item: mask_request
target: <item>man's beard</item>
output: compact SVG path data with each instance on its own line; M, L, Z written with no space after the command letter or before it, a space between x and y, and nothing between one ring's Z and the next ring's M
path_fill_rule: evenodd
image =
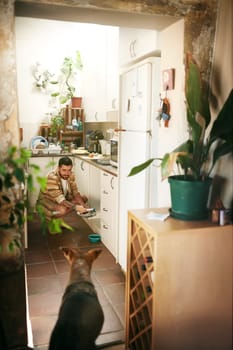
M60 176L62 179L67 180L69 177L69 175L61 175L60 173Z

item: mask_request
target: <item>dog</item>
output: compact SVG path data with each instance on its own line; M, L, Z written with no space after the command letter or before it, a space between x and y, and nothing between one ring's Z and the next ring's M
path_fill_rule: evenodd
M96 349L95 341L101 331L104 321L104 316L102 308L99 302L95 288L91 280L90 273L93 261L98 257L102 250L100 249L92 249L87 252L82 252L77 248L69 248L61 247L64 255L70 265L70 274L68 284L63 295L62 301L59 312L57 321L51 335L49 345L49 350L92 350Z

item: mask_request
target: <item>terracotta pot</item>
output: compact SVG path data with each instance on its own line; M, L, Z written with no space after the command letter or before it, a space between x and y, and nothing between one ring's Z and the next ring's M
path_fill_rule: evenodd
M82 97L72 97L71 100L71 107L74 108L81 108L82 102Z

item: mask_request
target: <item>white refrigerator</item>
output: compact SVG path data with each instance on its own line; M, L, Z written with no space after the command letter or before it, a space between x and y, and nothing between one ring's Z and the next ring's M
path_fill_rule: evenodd
M155 57L144 60L129 68L120 75L120 99L119 138L119 239L118 245L119 249L118 260L122 268L126 271L128 209L140 209L156 206L156 169L153 165L145 171L132 177L128 177L131 168L147 160L151 157L156 156L158 121L157 119L160 102L160 58Z

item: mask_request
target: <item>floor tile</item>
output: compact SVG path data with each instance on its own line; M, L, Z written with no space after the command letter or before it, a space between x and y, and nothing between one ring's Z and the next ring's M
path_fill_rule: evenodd
M61 303L62 297L62 293L57 293L51 294L45 293L47 294L43 294L29 295L28 299L29 303L29 313L31 317L46 316L57 315Z
M27 267L27 276L28 278L37 277L42 277L56 274L56 271L53 263L51 262L47 262L49 263L40 263L28 264Z
M125 335L124 331L120 330L120 331L113 332L102 334L97 338L96 343L97 345L108 344L110 345L110 347L106 347L106 349L113 349L115 350L115 347L113 346L114 342L115 344L119 344L120 341L124 342ZM125 349L125 347L122 348Z
M125 303L126 302L121 302L123 303L116 304L112 304L112 306L118 317L121 322L122 325L125 330Z
M50 335L57 318L57 314L60 306L63 294L68 282L70 267L59 247L63 246L74 247L78 247L83 251L99 247L102 251L98 258L94 261L91 272L91 278L97 291L99 300L104 311L105 319L102 331L98 339L97 344L104 344L124 341L125 331L124 320L125 306L124 295L125 277L115 259L102 242L95 244L90 243L88 239L88 234L92 232L85 222L80 218L73 214L68 217L66 222L74 227L73 233L65 229L61 235L50 235L42 236L40 230L40 224L35 220L29 226L29 247L26 251L26 261L28 288L29 314L31 320L34 343L34 348L38 350L47 350ZM123 350L122 345L114 346L112 345L105 349Z
M120 283L124 282L124 277L120 269L120 268L115 267L117 268L106 269L102 270L98 270L94 271L94 273L95 277L100 284L105 285L116 283Z
M113 305L116 304L123 303L125 300L125 283L116 283L118 284L113 284L105 285L105 289L104 287L105 293Z
M55 261L54 266L55 264L55 267L56 273L60 273L69 272L70 270L70 266L68 262L66 261L68 260L64 260L62 261Z
M51 294L60 292L61 293L63 291L62 286L57 276L56 275L52 275L48 277L28 278L28 293L29 295L38 294L47 294L45 293Z
M55 316L48 316L32 317L31 320L33 331L33 342L35 346L47 345L49 341L50 337L50 335L57 319L57 316L53 315Z
M62 261L65 259L64 256L64 255L61 249L59 249L55 248L57 249L49 249L49 252L52 260L55 261L59 260Z
M50 254L47 248L42 250L37 250L32 251L34 250L28 251L26 249L25 256L25 260L27 264L47 262L51 262L52 259Z
M104 321L103 330L102 328L101 334L104 333L114 332L122 330L122 325L119 319L113 309L111 305L105 305L107 306L103 306L104 318L105 318Z
M62 290L64 291L68 283L69 279L69 272L67 272L69 271L57 274L57 276L61 285Z

